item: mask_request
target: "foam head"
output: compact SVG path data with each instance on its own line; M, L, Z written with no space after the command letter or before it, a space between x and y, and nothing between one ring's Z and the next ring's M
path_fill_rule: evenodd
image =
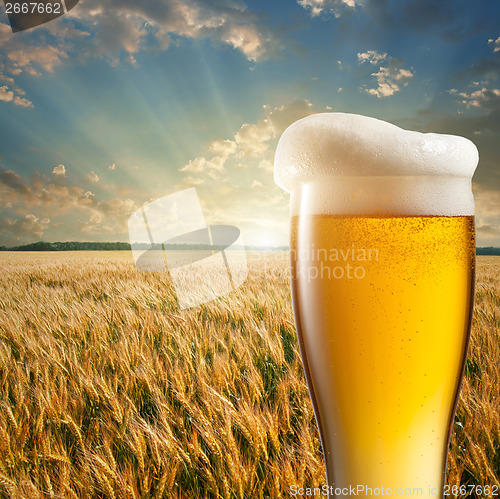
M466 138L449 135L408 131L386 122L372 118L353 114L339 113L321 113L311 115L296 122L287 128L281 137L276 150L274 171L276 183L286 191L307 193L313 212L330 213L371 214L375 213L390 214L473 215L473 200L470 186L471 179L479 159L476 146Z

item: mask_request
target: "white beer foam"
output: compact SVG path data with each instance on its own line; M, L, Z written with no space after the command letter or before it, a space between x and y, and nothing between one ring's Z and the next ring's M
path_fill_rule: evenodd
M449 135L408 131L386 122L372 118L353 114L337 113L322 113L311 115L296 122L286 129L279 141L275 157L275 181L283 189L292 193L292 214L306 213L367 214L437 215L456 216L473 214L474 208L471 186L471 179L479 159L477 147L467 138Z

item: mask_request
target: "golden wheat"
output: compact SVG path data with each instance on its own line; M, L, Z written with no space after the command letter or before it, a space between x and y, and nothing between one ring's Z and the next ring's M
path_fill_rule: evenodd
M0 497L11 498L277 498L289 496L290 485L320 487L325 481L320 444L302 369L293 324L285 253L249 254L249 276L245 284L230 295L186 311L180 311L165 274L139 272L126 252L9 253L0 253L0 480ZM448 465L448 484L500 485L500 257L479 257L476 304L466 375L455 420Z

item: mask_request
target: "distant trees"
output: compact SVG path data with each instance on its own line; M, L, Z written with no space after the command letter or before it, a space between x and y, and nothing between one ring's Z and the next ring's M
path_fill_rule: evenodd
M0 251L102 251L132 250L130 243L120 242L81 242L77 241L59 242L49 242L39 241L35 243L13 247L0 246ZM161 249L163 245L165 250L181 250L208 249L223 250L224 247L213 246L209 245L167 244L168 245L154 244L153 248L149 245L144 243L142 244L133 244L136 249ZM475 249L477 255L500 255L500 248L494 247L479 247ZM267 249L274 249L283 251L288 250L287 246L277 248L264 248ZM254 250L264 249L259 247L247 246L247 250Z
M500 255L500 248L494 247L479 247L481 248L476 248L476 254L479 255Z
M0 246L0 251L71 251L94 250L92 251L101 250L105 251L116 250L130 250L130 244L123 242L81 242L77 241L59 242L48 242L40 241L38 242L9 248L4 246Z

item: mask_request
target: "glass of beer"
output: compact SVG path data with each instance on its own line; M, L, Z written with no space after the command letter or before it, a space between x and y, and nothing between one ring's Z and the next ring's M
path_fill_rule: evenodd
M417 495L423 497L443 497L448 445L465 363L473 305L475 252L474 213L471 178L479 160L475 144L462 137L411 132L372 118L344 113L319 113L295 122L283 134L276 149L275 178L278 185L291 193L291 277L293 308L301 355L323 447L329 496Z

